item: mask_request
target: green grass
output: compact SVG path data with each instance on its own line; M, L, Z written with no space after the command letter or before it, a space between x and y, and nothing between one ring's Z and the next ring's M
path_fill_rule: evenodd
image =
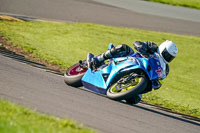
M36 113L36 112L26 108L22 107L0 99L0 133L93 133L96 131L89 129L83 128L83 126L77 124L72 121L62 119L42 114Z
M85 59L88 52L92 52L96 55L106 51L107 47L110 42L114 43L115 45L123 43L130 45L132 48L132 42L137 40L144 41L153 41L158 44L168 39L173 41L177 44L179 52L177 57L170 65L170 74L164 81L163 86L159 90L149 93L144 96L144 100L148 102L160 105L164 107L170 108L176 111L195 116L200 118L200 74L200 64L199 60L200 54L199 50L200 48L200 37L188 36L164 33L135 29L115 27L84 23L64 23L58 24L54 23L34 22L12 22L0 21L0 35L2 35L10 42L21 47L25 50L30 52L39 57L61 66L67 68L81 59Z
M189 7L189 8L200 9L200 0L148 0L146 1L150 1L157 2L167 4L178 6Z

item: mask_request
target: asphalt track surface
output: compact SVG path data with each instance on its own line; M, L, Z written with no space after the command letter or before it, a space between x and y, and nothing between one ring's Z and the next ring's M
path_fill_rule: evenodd
M103 1L97 0L94 1L90 0L29 0L0 0L0 13L5 13L21 15L30 16L43 19L58 20L62 21L83 22L87 22L100 24L117 26L126 27L131 27L164 32L168 32L189 35L193 35L200 36L200 14L198 10L189 9L181 8L173 8L170 6L160 6L160 4L146 4L145 2L141 3L140 0L113 0L101 0Z
M164 17L172 18L177 19L186 20L191 21L200 22L200 10L192 9L190 8L180 7L164 4L157 3L153 2L149 2L144 0L94 0L94 1L117 7L123 8L132 11L146 14L159 16Z
M140 104L134 106L123 103L110 100L103 96L91 92L83 88L75 88L65 85L63 81L63 76L53 74L42 69L37 68L15 60L12 56L0 53L0 97L29 107L39 111L64 118L68 118L73 119L85 125L96 129L101 132L112 133L134 133L132 132L141 133L153 133L157 132L168 133L178 132L185 133L199 133L200 129L200 124L196 122L182 118L173 114L154 109L148 106ZM98 3L87 0L76 0L72 1L57 0L56 3L52 0L43 0L43 3L37 4L38 0L27 1L23 0L0 0L0 12L16 14L56 20L83 22L89 22L112 25L119 26L133 27L149 29L160 31L164 31L175 26L174 29L174 33L182 32L185 34L192 34L199 35L198 28L199 24L198 22L186 21L162 17L156 16L151 16L108 5ZM184 26L186 24L190 24L186 31L182 28L178 28L174 25L180 25ZM146 22L146 18L152 19L150 25ZM135 20L129 17L134 15ZM173 26L166 28L171 23ZM161 26L166 23L166 27ZM161 24L158 24L158 19ZM163 21L163 19L167 20L169 21ZM136 21L138 23L132 23Z

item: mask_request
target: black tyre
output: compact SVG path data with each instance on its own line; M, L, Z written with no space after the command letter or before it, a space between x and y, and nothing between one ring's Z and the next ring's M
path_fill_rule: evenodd
M82 84L81 80L87 70L86 68L82 68L78 65L80 64L78 63L74 65L68 69L64 75L64 80L66 84L74 87L78 87L82 86Z
M140 102L141 101L141 97L137 95L128 99L125 99L126 103L130 104L133 105L131 104L136 104Z
M135 80L136 81L131 81L125 84L119 84L118 82L121 78L110 87L107 92L108 99L109 98L115 100L121 100L128 99L126 100L130 103L132 102L131 99L132 98L135 96L136 96L142 92L147 86L147 82L146 78L141 76L142 77L138 77L131 80ZM123 78L129 75L126 75L122 77Z

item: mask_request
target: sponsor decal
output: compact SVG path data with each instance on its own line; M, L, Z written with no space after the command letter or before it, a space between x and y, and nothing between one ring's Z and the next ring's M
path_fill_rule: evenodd
M157 73L159 78L162 78L162 70L159 66L157 71L156 69L156 73Z

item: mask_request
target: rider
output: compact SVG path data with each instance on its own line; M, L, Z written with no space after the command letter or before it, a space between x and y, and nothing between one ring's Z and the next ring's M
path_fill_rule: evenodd
M159 75L159 80L155 80L157 81L154 81L154 89L158 89L161 87L161 83L158 81L161 80L163 80L168 75L169 71L169 67L168 63L169 63L176 57L178 50L174 42L167 40L166 41L162 43L159 47L153 42L149 41L143 42L139 41L135 41L133 44L135 49L139 52L146 58L153 55L155 53L158 58L160 62L161 68L158 73ZM129 45L124 44L114 47L114 45L111 49L100 55L95 57L90 52L88 55L87 59L88 67L92 69L94 69L102 64L105 60L118 57L124 57L130 55L134 53L133 49L128 46Z

